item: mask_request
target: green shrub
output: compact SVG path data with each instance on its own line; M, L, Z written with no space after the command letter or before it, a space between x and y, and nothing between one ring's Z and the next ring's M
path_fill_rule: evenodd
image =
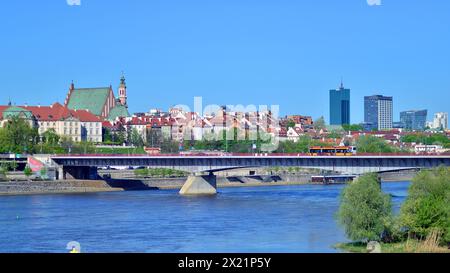
M33 173L31 168L27 165L24 170L24 174L27 178L31 176L32 174Z
M359 242L378 241L382 239L384 234L388 231L392 221L391 200L389 195L382 192L378 181L377 174L367 174L357 179L346 187L341 194L340 207L337 215L339 223L344 227L346 235L352 240Z
M149 174L149 169L145 169L147 168L143 169L136 169L134 170L134 174L137 176L148 176Z
M407 233L412 237L418 239L424 239L434 230L438 230L442 235L442 244L450 243L450 168L446 167L440 167L429 171L422 171L416 175L409 190L407 198L401 209L400 219L400 224Z

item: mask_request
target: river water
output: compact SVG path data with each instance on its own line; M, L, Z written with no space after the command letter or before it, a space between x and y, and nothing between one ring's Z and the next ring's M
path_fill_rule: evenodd
M337 243L346 241L343 231L336 223L335 216L339 202L339 195L344 186L302 185L300 186L278 186L243 188L221 188L218 195L213 197L183 197L178 195L176 191L136 191L105 193L58 195L6 196L0 197L0 252L67 252L66 246L69 241L76 241L80 243L82 252L149 252L153 253L170 252L284 252L338 252L332 247ZM397 212L407 193L409 182L383 183L383 190L393 195L394 208Z

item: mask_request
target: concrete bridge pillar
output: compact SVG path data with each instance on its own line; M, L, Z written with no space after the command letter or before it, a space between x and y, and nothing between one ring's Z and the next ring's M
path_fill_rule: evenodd
M213 195L217 194L217 189L216 176L211 173L209 175L193 176L189 176L186 181L179 193L182 195Z
M63 166L59 166L57 169L57 175L56 179L58 180L62 180L66 179L64 177L64 170Z

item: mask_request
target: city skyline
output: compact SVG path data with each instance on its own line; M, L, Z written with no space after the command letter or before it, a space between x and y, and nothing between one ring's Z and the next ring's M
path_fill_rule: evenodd
M84 1L80 6L68 6L64 1L31 3L9 2L4 5L5 19L0 29L6 38L0 46L0 55L3 65L0 69L2 82L0 99L4 105L11 99L16 105L33 104L49 105L55 102L64 102L64 94L73 80L78 87L109 86L118 87L122 70L127 78L130 112L142 112L154 108L166 109L177 104L192 105L194 96L202 96L207 104L280 105L280 115L299 114L328 118L328 90L339 85L339 80L343 76L345 86L351 89L351 123L363 122L363 97L379 93L394 97L394 121L400 120L400 112L412 109L427 109L431 115L438 112L449 112L450 86L448 63L450 55L447 51L449 40L443 33L450 25L450 20L445 16L450 4L442 3L426 6L410 2L406 8L401 1L384 2L382 6L370 6L364 1L355 1L340 3L296 3L290 1L274 4L266 0L257 5L234 1L206 5L205 1L188 4L176 1L172 3L139 1L132 5L113 3ZM308 27L309 23L314 25L314 33Z

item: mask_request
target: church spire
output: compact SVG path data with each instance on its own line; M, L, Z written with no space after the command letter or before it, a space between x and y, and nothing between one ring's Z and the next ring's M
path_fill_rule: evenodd
M119 93L119 100L121 104L122 105L127 106L127 90L125 77L123 72L122 70L122 75L120 80Z
M120 82L121 80L121 85L122 85L126 86L124 73L122 70L122 74L121 78Z

